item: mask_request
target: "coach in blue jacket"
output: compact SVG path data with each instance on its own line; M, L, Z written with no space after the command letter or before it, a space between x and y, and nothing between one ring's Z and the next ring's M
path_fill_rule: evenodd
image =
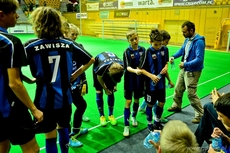
M184 91L187 89L187 95L192 107L193 107L195 112L195 116L193 120L192 119L192 123L199 123L201 118L203 114L203 109L199 98L197 95L197 87L199 79L200 78L203 67L204 60L205 42L205 38L196 33L195 32L195 24L189 21L186 21L182 26L182 32L184 37L186 38L184 43L180 50L176 53L170 58L170 62L177 58L182 57L181 61L179 65L180 70L177 81L174 93L173 103L171 107L167 109L170 111L180 112L181 110L182 100Z

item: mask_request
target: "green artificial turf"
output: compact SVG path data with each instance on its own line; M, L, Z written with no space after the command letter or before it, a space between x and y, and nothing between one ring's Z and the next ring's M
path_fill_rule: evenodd
M86 99L88 106L85 115L90 118L90 122L83 122L82 127L89 128L90 130L88 134L82 136L77 139L84 144L83 147L77 148L70 148L69 151L71 153L77 152L78 153L92 153L100 151L124 139L123 135L124 123L123 113L124 111L125 101L123 93L123 79L118 85L118 90L115 94L115 98L114 115L117 119L119 125L113 126L109 124L105 127L99 126L99 111L98 113L95 97L95 89L93 88L92 67L90 67L86 72L89 88L89 92L84 98ZM204 67L199 83L198 91L197 92L200 98L201 98L209 94L214 87L219 88L223 87L229 83L230 73L229 69L230 61L230 54L225 52L221 52L206 50L205 54L205 58ZM124 50L128 47L129 43L125 41L113 40L103 40L99 38L84 36L79 36L78 42L82 44L88 52L89 52L94 56L104 51L110 51L116 54L121 58L122 58ZM131 135L138 132L143 129L147 127L147 122L145 114L138 113L137 118L139 123L138 127L130 127ZM172 105L172 98L174 89L167 89L166 93L166 102L164 111L163 116L166 117L172 114L165 109ZM36 137L40 147L42 148L41 153L45 153L45 138L43 134L36 135ZM169 64L169 72L171 79L175 84L179 70L178 66L175 70L171 70ZM36 37L31 34L16 34L21 39L23 43L28 40ZM31 85L24 83L32 99L34 98L35 89L35 85ZM170 56L177 51L181 46L172 46L168 45ZM104 108L106 117L107 117L108 111L107 99L104 93ZM10 153L21 153L19 146L12 146ZM183 100L183 107L188 106L189 102L185 92ZM23 68L23 73L28 76L31 76L30 72L28 67ZM141 46L148 48L150 44L144 43L140 43ZM175 61L175 65L179 64L179 59ZM73 107L74 111L75 109L74 105ZM142 99L139 101L142 102Z

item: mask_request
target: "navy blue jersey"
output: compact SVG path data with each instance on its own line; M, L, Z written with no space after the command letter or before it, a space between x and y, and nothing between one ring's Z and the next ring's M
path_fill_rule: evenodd
M21 42L17 37L7 34L6 30L0 27L0 91L1 89L0 96L0 116L6 117L9 116L11 110L11 106L10 108L12 102L15 101L19 102L18 98L16 96L7 84L9 83L7 70L9 68L19 68L19 70L20 70L22 66L26 66L26 54L23 46ZM22 103L18 105L23 105Z
M80 47L80 45L68 39L62 38L55 39L34 39L29 41L25 43L25 47L28 57L28 63L33 77L37 78L37 85L36 94L34 102L38 108L47 109L59 109L64 107L72 103L72 100L70 84L70 80L73 69L73 60L79 60L82 64L86 64L90 61L91 57L84 49Z
M144 76L142 75L138 75L134 73L129 72L127 69L128 66L134 69L136 69L139 65L140 59L142 55L145 51L145 48L143 47L138 46L138 50L134 50L130 47L126 49L123 55L124 67L124 90L132 91L139 90L144 90Z
M146 52L142 55L141 60L139 66L139 68L144 69L150 73L156 75L160 74L161 70L165 67L165 65L168 61L168 52L167 48L163 46L158 50L154 50L154 49L151 45L150 48L148 48ZM159 81L156 86L151 85L152 80L148 77L144 77L146 78L146 89L147 91L151 91L159 89L164 89L165 87L165 75L163 75L161 79Z
M71 88L72 90L77 89L79 89L80 93L83 85L83 84L87 84L86 75L86 74L84 71L77 79L72 82L71 83ZM74 72L79 68L82 66L81 62L76 60L79 60L77 59L73 59L73 72ZM83 49L84 49L82 45L83 44L79 44ZM92 58L93 57L89 54L88 56ZM87 94L87 91L86 92Z
M95 74L103 77L108 71L108 69L113 62L116 62L123 66L124 65L122 60L115 55L114 53L110 52L103 52L99 54L95 57L95 62L93 66L93 70Z

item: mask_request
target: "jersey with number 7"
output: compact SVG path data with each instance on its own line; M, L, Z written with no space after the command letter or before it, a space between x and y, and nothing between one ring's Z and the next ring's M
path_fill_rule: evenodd
M74 42L64 38L57 39L35 39L28 41L25 45L25 49L27 53L27 57L30 68L32 74L37 80L36 84L37 84L36 94L34 102L37 107L44 109L58 109L63 107L72 103L72 100L70 84L70 79L73 67L73 62L72 64L73 59L78 60L84 65L89 62L92 56L88 52L81 48L79 44L75 43Z

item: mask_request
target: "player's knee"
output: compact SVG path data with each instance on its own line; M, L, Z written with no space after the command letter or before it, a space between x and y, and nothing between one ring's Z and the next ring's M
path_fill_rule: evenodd
M9 153L10 151L11 146L9 140L4 140L6 141L0 142L0 152L3 153Z
M130 100L126 100L126 106L130 106L132 101Z
M163 108L165 103L163 102L158 102L158 106L162 108Z
M35 153L39 153L40 151L40 149L38 145L37 145L33 147L33 152Z
M215 110L213 104L211 103L207 103L203 106L204 110L212 111Z
M37 142L35 138L32 139L32 140L23 145L21 145L21 150L22 148L23 153L39 153L40 149Z
M57 132L56 127L53 131L46 133L45 132L46 139L56 138L57 136ZM59 126L60 129L63 127Z

